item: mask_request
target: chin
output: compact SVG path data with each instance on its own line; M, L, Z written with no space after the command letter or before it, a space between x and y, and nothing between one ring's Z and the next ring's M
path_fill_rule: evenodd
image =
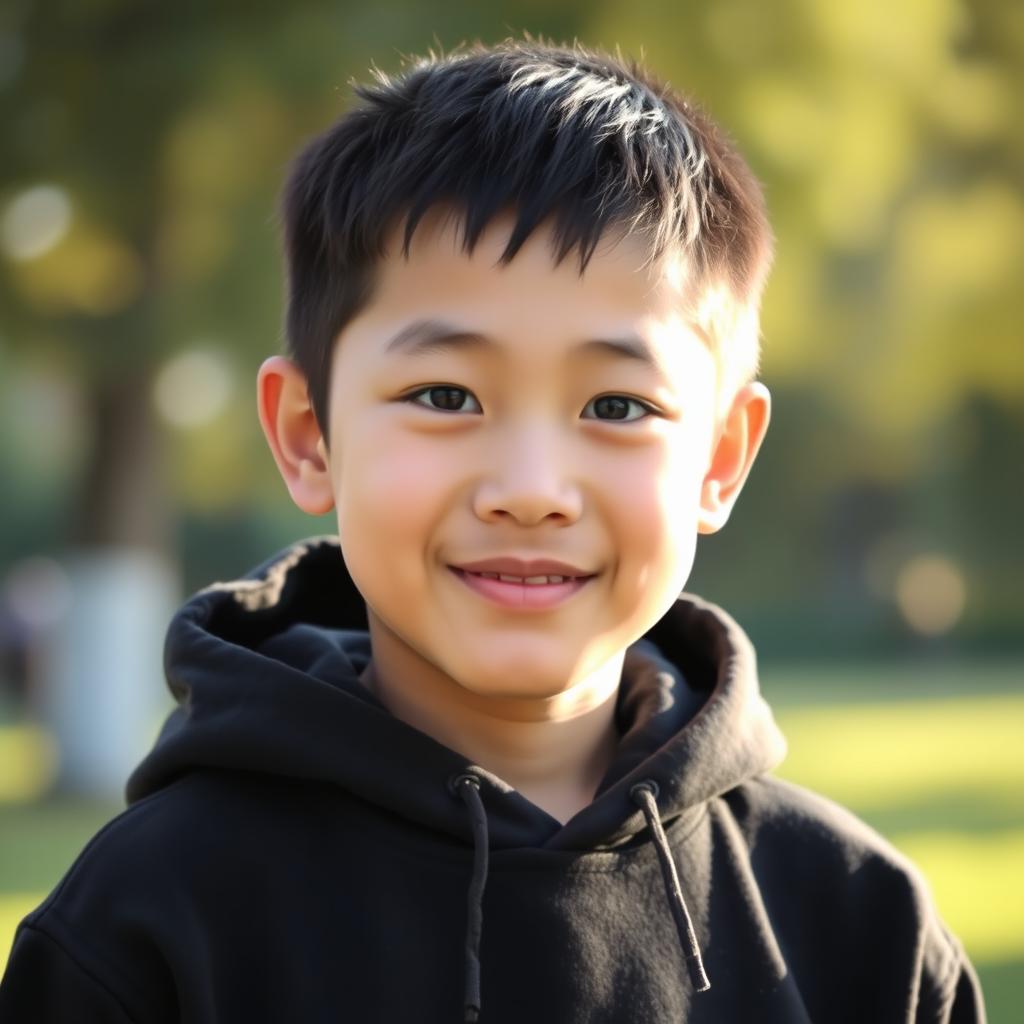
M460 686L481 697L501 699L510 699L531 700L555 696L570 688L565 682L551 683L544 681L535 681L528 686L523 683L522 676L515 679L482 679L479 675L471 682L458 681Z

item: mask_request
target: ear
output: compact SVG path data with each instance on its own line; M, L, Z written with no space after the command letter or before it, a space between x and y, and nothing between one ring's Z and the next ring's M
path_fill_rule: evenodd
M770 417L770 395L766 387L759 382L751 382L738 391L719 430L710 465L702 486L698 532L706 534L717 532L727 521L766 433Z
M319 429L309 396L306 377L297 365L283 356L273 356L264 361L259 370L257 382L257 399L260 422L278 468L295 504L307 514L322 515L335 506L326 444Z

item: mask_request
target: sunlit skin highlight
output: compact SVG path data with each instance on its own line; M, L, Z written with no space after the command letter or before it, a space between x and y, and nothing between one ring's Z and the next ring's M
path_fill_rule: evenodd
M512 221L494 220L470 256L462 250L456 222L438 213L419 226L406 259L393 238L369 303L339 334L330 383L329 447L319 432L299 368L280 355L266 360L259 374L259 416L293 501L311 515L334 510L346 565L367 602L373 661L364 681L396 716L492 771L562 822L590 801L619 740L612 718L625 650L660 618L686 585L699 532L711 533L725 523L768 426L769 394L759 382L744 385L723 408L718 401L719 361L703 333L686 322L686 278L675 260L649 266L642 242L629 238L600 246L582 277L573 258L554 266L548 230L535 231L509 265L498 263ZM503 608L466 585L449 566L499 555L562 560L596 575L552 609ZM389 342L420 320L484 340L388 353ZM595 339L631 339L648 347L654 366L601 346L579 347Z

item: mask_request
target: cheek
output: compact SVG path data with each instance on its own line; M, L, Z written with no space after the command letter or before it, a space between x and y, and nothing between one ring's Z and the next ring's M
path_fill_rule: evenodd
M378 558L392 561L392 571L407 571L420 564L434 534L434 528L444 513L447 487L456 478L450 456L446 457L442 446L417 443L409 434L385 430L354 439L343 461L344 469L338 485L338 507L339 527L354 548L363 545L376 550Z
M688 578L695 556L700 493L703 478L701 468L691 456L673 454L683 449L668 448L652 454L650 458L625 460L616 478L616 486L610 497L610 512L616 527L616 542L629 591L627 598L642 609L651 604L658 609L674 600Z
M673 540L695 529L703 477L702 467L685 450L679 455L673 448L652 451L646 459L634 457L623 461L612 476L615 482L612 498L616 521L628 527L639 544L645 544L653 551L672 544Z
M405 435L400 439L389 431L375 431L353 438L343 459L344 470L336 485L338 532L345 561L360 592L381 621L400 634L410 636L425 628L421 615L426 602L410 596L422 594L427 584L428 563L445 506L443 487L451 472L438 464L437 452L432 454Z

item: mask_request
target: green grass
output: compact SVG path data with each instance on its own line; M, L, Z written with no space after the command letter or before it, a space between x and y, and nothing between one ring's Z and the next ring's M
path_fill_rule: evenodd
M776 774L811 788L850 808L912 858L927 879L943 918L961 938L981 976L992 1024L1016 1020L1024 995L1024 665L1009 663L992 665L944 663L940 665L765 666L763 689L789 742L789 754ZM35 798L45 787L53 766L53 752L45 735L9 720L0 733L0 811L0 972L18 920L44 898L94 832L122 808L118 805Z

